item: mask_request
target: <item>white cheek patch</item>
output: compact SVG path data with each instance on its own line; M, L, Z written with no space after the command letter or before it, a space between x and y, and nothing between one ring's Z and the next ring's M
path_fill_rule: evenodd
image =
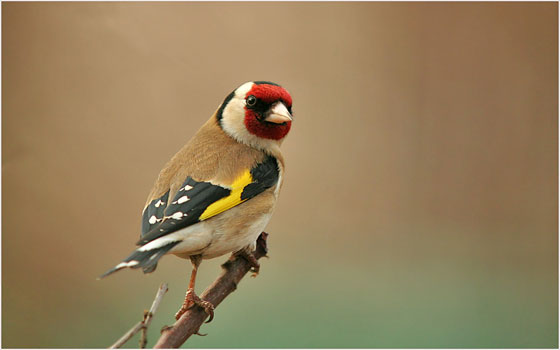
M231 100L229 102L225 108L224 108L221 121L221 125L224 131L225 131L231 136L240 141L248 137L249 133L246 128L244 124L245 116L245 100L241 98L236 96Z

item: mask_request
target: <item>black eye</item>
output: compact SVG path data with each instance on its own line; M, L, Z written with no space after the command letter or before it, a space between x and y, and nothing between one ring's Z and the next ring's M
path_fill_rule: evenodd
M248 98L247 96L246 102L247 106L251 107L255 106L257 102L257 98L255 96L251 95Z

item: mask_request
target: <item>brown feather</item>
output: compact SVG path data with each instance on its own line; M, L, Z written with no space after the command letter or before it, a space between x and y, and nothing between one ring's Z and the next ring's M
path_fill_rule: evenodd
M230 185L245 169L250 169L265 158L265 152L251 147L234 139L225 133L218 124L215 113L199 130L190 141L177 152L161 171L147 200L145 207L154 199L160 197L170 189L169 199L174 198L175 194L188 176L197 181L210 181L215 184ZM277 158L283 168L284 163L283 158L279 150L270 150L271 155Z

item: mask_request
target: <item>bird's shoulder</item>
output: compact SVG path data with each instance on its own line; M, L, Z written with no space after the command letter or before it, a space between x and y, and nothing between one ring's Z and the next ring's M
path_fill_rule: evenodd
M148 241L214 216L258 195L278 182L283 165L281 155L274 156L240 143L225 134L212 117L178 153L162 169L146 203L143 213L142 224L142 239L139 243Z
M222 184L228 184L233 182L239 173L245 169L249 169L266 157L263 152L236 141L224 133L218 125L214 116L200 128L190 141L186 144L168 161L160 172L154 185L147 199L145 206L155 199L159 198L169 190L173 196L188 176L197 181L212 181Z

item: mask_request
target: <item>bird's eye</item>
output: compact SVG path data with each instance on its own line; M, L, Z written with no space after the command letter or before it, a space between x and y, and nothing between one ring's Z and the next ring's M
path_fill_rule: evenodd
M251 107L256 105L257 101L257 98L255 96L251 95L248 98L247 96L246 102L247 106Z

